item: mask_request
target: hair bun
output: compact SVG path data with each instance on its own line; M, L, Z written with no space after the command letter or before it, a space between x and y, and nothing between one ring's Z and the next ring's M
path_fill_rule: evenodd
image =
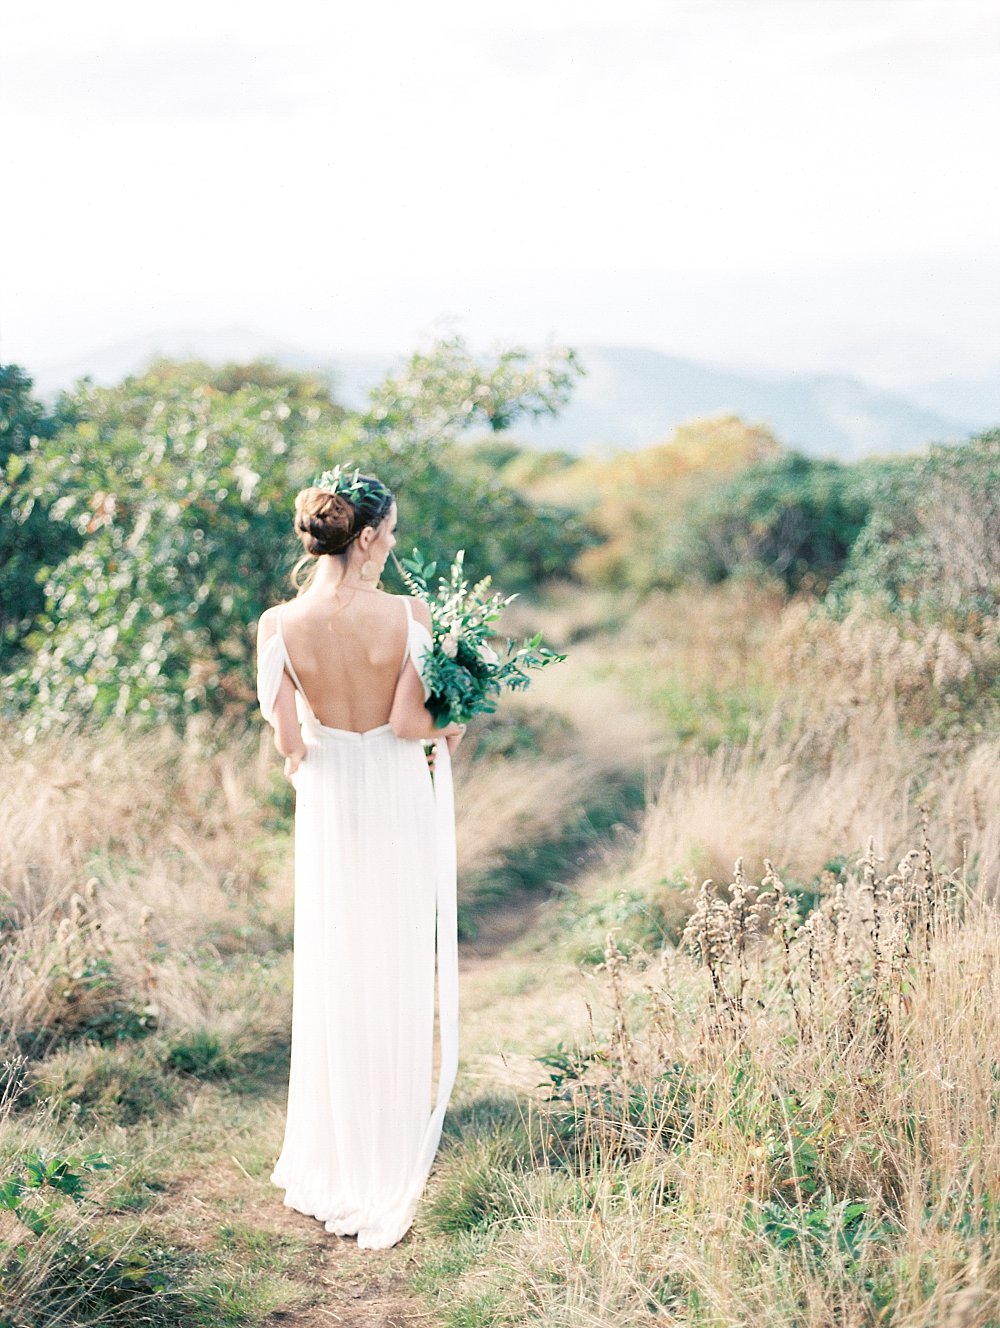
M306 488L296 496L294 525L307 554L318 556L342 552L353 539L356 509L344 496L320 488Z

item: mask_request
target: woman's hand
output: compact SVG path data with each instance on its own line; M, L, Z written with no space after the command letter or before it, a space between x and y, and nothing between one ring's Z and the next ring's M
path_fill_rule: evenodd
M293 775L297 772L302 760L306 754L306 749L304 745L301 749L287 756L284 765L284 773L291 783Z
M462 724L452 723L440 732L447 743L449 754L453 754L465 733L466 725ZM438 739L434 739L425 749L428 765L432 772L434 769Z
M443 735L446 740L450 755L454 753L465 734L466 728L465 724L451 723L443 731Z

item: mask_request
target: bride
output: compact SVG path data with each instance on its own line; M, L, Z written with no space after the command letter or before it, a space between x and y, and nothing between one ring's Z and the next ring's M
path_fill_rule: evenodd
M437 1147L457 1068L458 1009L454 818L450 759L464 732L462 724L436 729L424 703L429 694L420 670L432 643L430 611L424 601L384 593L377 584L395 540L397 508L394 496L377 478L337 469L297 495L294 522L310 570L295 599L265 611L258 624L257 696L295 790L293 1003L288 1098L283 1146L269 1179L285 1191L284 1204L322 1221L330 1233L356 1236L363 1249L395 1245L412 1223ZM440 1068L432 1107L436 951ZM427 757L421 739L438 740Z

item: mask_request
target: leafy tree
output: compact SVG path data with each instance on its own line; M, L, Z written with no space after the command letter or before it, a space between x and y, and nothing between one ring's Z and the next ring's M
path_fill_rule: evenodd
M560 449L539 450L535 447L520 444L511 439L486 435L464 444L469 460L483 471L518 491L530 491L542 480L569 469L579 461L574 453ZM597 539L597 531L592 533Z
M569 401L575 377L584 372L574 350L554 347L541 356L532 356L525 347L511 347L484 361L472 355L458 336L440 340L428 352L417 351L399 374L391 374L371 392L369 407L358 416L357 425L364 437L382 436L393 439L397 448L412 440L423 442L439 437L453 438L471 428L484 425L494 432L506 430L519 418L553 416Z
M399 496L399 541L406 551L416 545L428 557L449 560L460 546L466 549L465 564L474 580L489 572L506 591L525 589L547 577L571 575L578 554L597 537L570 506L528 500L516 487L504 481L502 468L515 445L500 439L473 447L462 441L470 430L485 427L494 432L507 430L520 418L557 414L569 398L573 381L582 370L572 350L553 350L533 359L522 346L481 361L471 355L460 338L450 338L412 356L405 368L373 389L368 407L347 422L338 443L340 453L380 476Z
M488 573L508 592L532 587L547 578L572 576L577 555L596 540L596 534L569 507L532 501L503 480L502 474L484 466L456 439L439 439L433 447L415 443L398 452L379 437L350 453L363 467L377 473L398 496L400 545L408 552L414 545L432 558L450 560L459 547L466 550L465 562L474 580ZM400 588L388 568L386 583Z
M32 395L32 379L17 365L0 365L0 670L15 659L30 624L44 605L44 594L38 578L42 567L63 557L73 542L68 528L52 519L47 504L36 499L32 487L32 470L35 450L40 442L52 438L59 424Z
M201 708L221 712L246 706L253 697L247 668L247 631L289 564L289 494L305 483L344 413L311 378L289 375L266 387L234 380L219 388L202 365L159 362L115 389L83 384L72 399L71 423L38 451L33 476L34 493L77 533L80 545L52 570L47 581L45 618L29 640L34 658L14 676L14 689L44 724L71 715L120 716L137 711L176 717Z
M268 362L211 369L208 365L159 360L114 388L98 388L85 379L59 402L60 426L38 442L31 467L30 497L70 530L76 545L47 573L44 609L27 641L33 654L8 680L8 696L39 727L65 723L68 716L110 717L136 714L182 722L199 711L241 717L253 703L252 627L263 608L290 593L288 574L301 549L292 533L293 494L337 460L370 467L399 492L403 538L433 558L466 546L470 574L494 573L504 590L564 568L585 538L568 514L532 505L463 455L458 439L466 428L559 408L572 370L544 360L533 366L521 352L506 352L493 363L475 364L455 340L415 357L404 375L379 386L365 411L347 415L315 377L283 371Z

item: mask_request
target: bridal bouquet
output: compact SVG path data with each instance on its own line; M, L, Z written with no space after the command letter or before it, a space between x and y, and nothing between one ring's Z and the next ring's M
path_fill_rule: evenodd
M492 646L490 627L516 595L487 594L493 581L489 575L470 587L464 573L464 550L458 550L447 576L439 576L436 594L428 587L437 570L437 562L424 564L418 549L408 558L394 560L409 591L429 603L432 622L433 649L425 659L422 672L430 693L426 705L440 728L451 722L465 723L473 714L494 712L496 699L504 688L523 689L529 685L527 670L563 661L567 657L542 646L540 633L517 646L508 638L502 658Z

